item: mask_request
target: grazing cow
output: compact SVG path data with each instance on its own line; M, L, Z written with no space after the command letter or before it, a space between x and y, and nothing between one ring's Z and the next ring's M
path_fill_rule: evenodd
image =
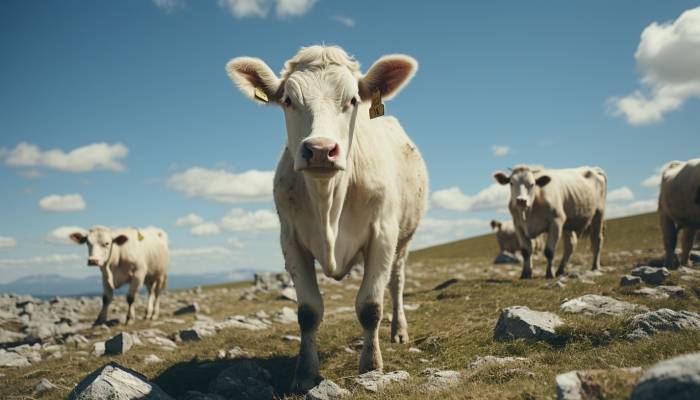
M531 262L532 248L532 239L543 233L548 233L547 241L544 252L547 259L546 278L552 278L552 263L556 247L560 237L564 242L564 253L556 275L563 274L577 243L577 236L585 232L590 233L593 253L592 270L600 268L600 256L603 239L603 224L607 186L607 176L600 167L582 167L570 169L537 169L526 166L516 166L510 176L500 172L493 174L496 181L503 185L510 184L511 197L509 207L523 253L523 268L521 278L526 279L532 276Z
M503 222L492 219L491 224L492 229L496 231L496 238L501 252L508 252L512 254L517 254L522 248L518 239L513 221L507 221ZM542 252L545 247L545 235L540 235L532 240L533 255Z
M682 248L680 263L685 266L690 264L689 256L696 233L700 227L700 158L684 162L674 161L668 164L663 171L658 206L658 211L665 250L665 265L669 267L678 267L678 261L675 254L677 237L680 230L684 231L681 244Z
M302 337L293 386L294 391L303 392L316 385L319 377L319 365L315 337L324 312L324 308L315 273L314 260L318 261L325 275L340 280L358 263L364 263L364 275L355 303L356 313L364 331L364 343L359 366L359 371L381 370L383 364L379 346L378 329L382 316L383 294L388 282L393 303L392 342L408 342L407 324L403 308L404 269L410 241L426 208L427 190L427 173L425 164L416 146L394 117L369 118L371 100L373 112L381 105L380 99L390 99L411 79L417 69L416 60L404 55L383 56L362 76L358 62L337 46L312 46L300 50L285 66L279 79L262 60L246 57L233 59L227 65L227 72L243 93L254 100L279 105L285 114L287 142L278 164L274 180L274 197L281 225L281 244L286 266L294 281L298 299L298 320Z
M103 289L103 301L102 308L94 324L98 325L106 322L109 305L113 297L113 291L127 283L130 285L127 296L128 308L126 319L127 324L135 320L134 301L139 288L145 283L148 293L148 303L145 319L157 319L159 315L160 294L165 289L167 278L167 269L170 259L167 234L161 229L152 227L141 229L130 228L120 229L112 229L102 226L95 226L89 230L87 235L77 232L70 234L69 238L78 244L87 244L89 255L87 265L99 267L102 273Z

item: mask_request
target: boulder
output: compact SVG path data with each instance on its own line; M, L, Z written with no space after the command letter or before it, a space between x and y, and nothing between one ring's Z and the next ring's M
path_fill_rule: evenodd
M693 353L675 357L658 363L646 371L635 387L630 400L650 400L655 399L678 400L683 400L700 399L700 353Z
M487 355L489 356L478 356L470 363L469 368L474 369L479 368L484 366L495 365L502 365L514 363L519 362L525 362L529 359L522 357L513 357L509 356L507 357L499 357L493 356Z
M277 273L267 272L260 272L254 274L254 285L256 289L264 291L275 290L279 290L284 288L293 286L293 281L292 283L291 276L286 272Z
M39 383L35 386L32 396L37 397L35 396L40 396L45 393L56 388L56 386L47 379L46 378L42 378Z
M625 275L621 277L620 284L621 287L631 286L635 286L639 285L643 282L642 281L641 277L632 275Z
M592 294L588 294L565 302L559 307L562 311L570 313L582 313L590 315L601 315L620 316L636 312L648 311L648 307L614 299L610 297Z
M4 345L24 342L27 336L26 334L11 331L0 328L0 345Z
M181 307L174 311L174 315L179 315L197 313L200 311L200 307L197 303L193 303L188 305Z
M23 367L31 365L30 361L26 357L16 353L13 351L7 351L3 349L0 349L0 367Z
M605 384L609 385L611 380L616 376L622 378L626 378L625 381L632 379L636 380L641 372L641 368L623 368L607 370L590 370L572 371L557 375L555 379L557 395L557 400L571 400L594 399L606 398L604 391Z
M215 331L207 329L200 327L192 327L194 328L180 330L178 334L179 339L183 341L199 341L206 337L213 336L215 333Z
M522 262L522 258L517 254L511 253L507 251L501 251L496 257L493 262L495 264L519 264Z
M350 395L350 392L346 389L342 388L332 381L327 379L325 379L316 386L307 392L306 396L306 400L336 400L344 398Z
M536 340L542 340L549 341L555 339L555 329L564 323L555 313L535 311L523 306L512 306L502 310L494 331L494 339L501 341L522 338Z
M122 332L109 339L105 343L105 355L112 355L123 354L127 352L131 349L134 344L134 339L131 334L126 332Z
M700 314L687 311L676 311L668 309L661 309L637 315L632 319L629 325L630 332L627 336L631 340L647 338L661 331L670 331L693 330L700 331Z
M648 266L642 266L635 268L631 271L631 275L640 277L645 283L653 285L658 285L664 282L665 280L670 274L667 268L664 267L660 268L656 268Z
M163 361L161 358L154 354L148 354L144 359L144 363L147 364L159 363Z
M284 307L274 315L273 319L276 321L284 324L297 323L297 313L292 308Z
M173 398L156 385L148 381L146 377L133 370L123 367L116 363L112 362L95 371L84 378L71 392L68 397L69 400L89 400L102 399L125 400L170 400Z
M280 289L280 294L278 298L281 300L290 300L296 302L297 302L297 297L296 290L292 287L288 287L281 290Z
M428 368L422 371L421 375L426 377L426 381L425 388L429 391L438 391L443 390L460 383L461 381L461 375L458 371L448 370L440 370L433 368Z
M408 380L410 376L408 372L404 371L395 371L384 373L375 370L362 374L355 378L355 382L367 390L372 392L376 392L393 383Z

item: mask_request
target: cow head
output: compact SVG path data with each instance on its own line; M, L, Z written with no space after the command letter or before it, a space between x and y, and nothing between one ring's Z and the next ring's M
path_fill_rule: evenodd
M522 210L527 209L532 206L536 196L538 188L546 186L552 179L547 175L540 175L539 170L535 170L525 166L519 166L514 168L511 175L509 176L502 172L496 172L494 175L495 180L502 185L510 184L510 188L511 196L510 203L518 208Z
M109 228L101 227L95 227L89 231L87 235L80 232L71 233L69 237L72 241L78 244L87 244L88 250L88 255L87 266L105 267L110 258L115 245L120 246L128 241L128 237L122 234L114 234Z
M346 168L356 124L360 118L367 119L369 101L377 90L383 99L391 99L411 78L417 69L417 63L413 58L402 55L391 55L382 57L362 77L359 64L342 49L334 46L311 46L300 50L294 58L286 62L279 79L261 59L245 57L232 59L226 66L227 73L243 93L255 101L278 105L284 110L287 132L287 148L294 160L294 170L303 172L312 177L329 177Z

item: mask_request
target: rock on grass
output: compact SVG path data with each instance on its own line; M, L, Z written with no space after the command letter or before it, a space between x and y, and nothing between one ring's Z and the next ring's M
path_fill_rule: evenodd
M105 355L110 355L123 354L130 350L134 343L134 339L128 332L123 332L116 335L105 342Z
M112 362L95 371L84 378L71 392L68 397L69 400L85 400L104 399L127 400L145 399L150 400L170 400L173 398L156 385L148 381L146 377L133 370L123 367L116 363Z
M635 387L630 400L645 400L662 399L673 400L700 399L700 353L693 353L672 358L656 364L645 373Z
M631 320L629 327L631 332L626 336L631 340L647 338L659 332L666 331L672 331L691 330L700 331L700 314L687 311L676 311L668 309L661 309L637 315Z
M404 371L395 371L384 373L375 370L362 374L355 378L355 382L367 390L373 392L377 392L381 390L385 387L393 383L408 380L410 376L408 372Z
M316 386L307 392L306 396L306 400L336 400L344 398L350 395L350 392L346 389L342 388L332 381L327 379L325 379Z
M582 313L590 315L601 315L620 316L636 312L648 311L647 307L615 299L610 297L592 294L588 294L565 302L560 306L561 311L572 313Z
M642 266L635 268L631 271L631 275L640 277L645 283L653 285L658 285L664 282L665 280L670 274L667 268L656 268L648 266Z
M512 306L502 310L494 331L494 339L501 341L522 338L528 339L549 341L555 339L555 329L565 323L555 314L548 312L535 311L523 306Z

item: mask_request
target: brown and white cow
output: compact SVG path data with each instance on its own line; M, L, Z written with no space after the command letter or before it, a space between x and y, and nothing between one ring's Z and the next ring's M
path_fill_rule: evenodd
M506 221L504 222L496 220L491 220L491 227L496 233L496 238L501 252L508 252L512 254L516 254L523 249L516 233L515 227L512 221ZM540 235L533 239L532 240L532 255L537 254L543 251L545 247L545 235Z
M663 171L659 198L658 211L665 249L665 265L669 267L678 267L678 261L675 254L675 250L678 234L680 230L684 231L681 243L682 248L680 263L685 266L690 264L689 256L696 233L700 227L700 158L683 162L679 161L674 161L668 164Z
M577 237L585 232L590 233L593 253L592 270L600 268L600 256L603 239L603 225L607 187L607 178L605 173L600 167L583 167L568 169L540 169L521 165L514 167L510 176L500 172L493 174L496 181L503 185L509 184L511 194L509 208L522 249L523 259L522 279L532 278L531 258L532 252L532 239L543 233L548 233L547 242L544 252L547 259L546 278L552 278L552 263L557 244L561 237L564 242L564 252L556 274L563 274L577 243Z
M113 229L102 226L95 226L88 231L86 236L83 232L75 232L69 235L70 239L78 244L87 244L88 250L88 258L87 265L99 267L102 273L103 289L103 302L101 311L95 322L95 326L107 322L108 309L113 297L113 291L127 283L130 285L127 295L128 310L126 318L127 325L135 320L134 302L141 285L145 284L148 291L148 302L145 319L157 319L159 315L160 294L165 289L167 280L167 269L170 259L168 244L168 236L162 229L151 227L140 229L131 228Z
M359 372L382 369L383 364L379 344L378 329L381 318L384 291L388 282L393 303L391 341L405 343L409 340L403 306L404 270L410 241L426 208L428 184L426 166L417 148L394 117L369 118L370 100L378 95L385 100L392 98L415 74L418 65L413 58L403 55L383 56L362 76L358 62L337 46L311 46L300 50L285 66L279 79L264 62L255 58L235 58L226 65L227 72L243 93L254 100L279 105L284 113L287 131L287 142L277 167L274 182L274 197L281 225L281 244L287 269L294 280L298 299L298 320L302 338L293 387L297 391L306 391L316 384L320 375L315 335L325 312L315 273L314 260L318 261L325 275L340 280L355 264L364 262L364 275L355 303L356 313L364 331L364 344L360 359Z

